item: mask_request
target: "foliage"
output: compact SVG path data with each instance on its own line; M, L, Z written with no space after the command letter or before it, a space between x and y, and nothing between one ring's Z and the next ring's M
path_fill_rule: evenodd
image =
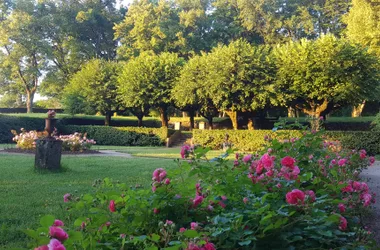
M278 69L276 81L283 94L286 99L297 108L318 120L323 111L327 113L338 106L346 104L356 104L369 99L376 99L379 91L379 70L377 58L371 55L364 49L352 44L345 40L339 40L329 34L314 41L303 40L299 42L291 42L285 45L278 47L275 53L277 62L276 62Z
M360 218L374 200L367 184L358 180L358 173L374 162L374 157L368 157L365 151L342 150L338 152L332 150L324 144L319 134L307 133L297 140L280 142L274 139L266 150L254 155L237 155L234 163L225 160L224 156L209 161L203 158L209 149L184 146L180 154L188 161L178 161L178 168L168 172L162 168L157 168L152 175L152 190L129 187L120 183L114 183L108 178L95 182L96 192L79 196L68 192L64 197L69 215L64 225L54 225L54 216L42 216L40 231L28 230L26 232L34 241L31 246L44 245L49 241L48 235L58 239L62 237L51 233L51 227L60 227L68 232L68 238L64 243L68 249L80 248L100 248L104 247L122 249L244 249L261 248L280 249L299 248L306 249L357 248L370 249L371 245L370 233L361 225Z
M45 125L45 121L43 119L39 118L23 117L19 117L4 115L0 115L0 143L8 143L12 142L12 139L14 136L10 130L14 130L18 131L22 129L20 128L24 128L26 131L31 130L43 131Z
M369 1L363 0L352 0L352 7L349 12L345 20L347 24L347 28L346 32L348 38L354 42L361 44L366 47L368 47L371 52L377 53L378 56L380 56L380 7L377 3Z
M78 72L71 78L70 83L66 88L65 91L69 97L69 101L65 103L77 105L77 101L84 101L87 106L91 106L97 111L107 115L105 123L109 126L111 112L118 109L120 105L117 94L117 87L116 83L119 70L119 64L114 62L95 59L90 61ZM73 112L74 107L67 107ZM78 97L74 99L73 96L78 95L83 98Z
M98 145L104 145L127 146L159 146L164 144L168 136L168 132L167 128L149 128L127 127L116 127L94 126L88 126L68 125L66 126L59 127L59 132L62 134L71 134L77 132L82 133L86 133L88 137L93 138Z
M170 94L175 81L179 75L183 61L179 58L177 54L169 53L163 53L159 55L145 53L129 61L124 65L123 70L118 79L120 99L121 99L126 107L133 107L143 110L147 107L157 107L160 111L162 119L162 126L167 127L168 119L167 115L168 108L172 102Z
M96 141L92 139L88 139L86 134L82 135L81 133L73 133L75 134L57 136L56 139L63 141L62 145L62 149L63 151L82 152L86 150L89 150L92 146L96 144Z
M285 130L279 134L270 130L257 130L253 131L243 130L234 131L230 130L194 130L193 133L194 143L205 147L209 147L215 149L220 149L225 139L227 133L229 137L229 141L233 144L233 148L247 152L254 152L260 150L265 146L269 144L266 138L280 139L289 138L297 138L301 136L302 132L298 130L289 131ZM380 153L380 132L362 131L324 131L327 140L335 141L339 140L345 148L356 149L356 150L363 149L374 155Z

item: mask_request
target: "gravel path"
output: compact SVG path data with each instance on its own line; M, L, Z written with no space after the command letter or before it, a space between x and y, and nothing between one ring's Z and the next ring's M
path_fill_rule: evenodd
M376 161L374 165L370 167L361 174L361 176L364 180L368 178L368 183L370 190L378 195L380 195L380 162ZM374 233L378 246L380 247L380 201L378 196L377 200L373 207L373 214L369 217L367 222L368 222L370 230Z

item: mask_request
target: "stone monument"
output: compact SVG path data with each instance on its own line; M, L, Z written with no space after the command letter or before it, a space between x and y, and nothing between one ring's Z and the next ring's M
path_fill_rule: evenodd
M47 133L47 137L40 139L36 139L35 169L43 169L56 170L60 169L61 156L62 152L62 141L56 139L52 136L56 123L57 119L55 117L55 110L48 110L48 116L45 120L45 130Z

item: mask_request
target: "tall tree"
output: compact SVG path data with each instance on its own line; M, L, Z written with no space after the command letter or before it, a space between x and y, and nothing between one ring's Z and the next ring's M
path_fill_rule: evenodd
M365 50L342 39L338 39L331 35L323 36L315 41L305 40L298 42L291 42L276 49L276 57L278 70L277 79L277 83L285 97L294 104L296 108L302 111L317 120L327 110L335 106L340 106L348 104L354 104L366 99L376 98L379 92L379 74L378 59Z
M142 110L148 107L155 107L159 109L161 118L162 126L167 128L168 124L168 108L172 105L171 92L176 79L179 75L183 62L175 53L163 53L158 55L147 53L142 53L141 55L128 61L123 68L123 71L119 78L119 89L120 97L126 107L135 108Z
M73 76L69 84L65 89L65 94L70 98L74 95L78 95L90 106L94 107L96 111L100 112L105 115L105 125L107 126L111 125L111 120L112 112L117 110L121 107L117 93L117 79L120 68L118 63L100 59L93 59L87 63L84 67Z
M225 111L231 119L234 129L238 129L238 116L237 112L248 112L252 113L262 108L271 103L275 104L281 100L281 96L277 96L275 91L274 80L275 73L274 62L270 57L270 48L262 46L258 47L251 46L247 41L239 40L230 44L227 46L220 46L212 50L207 57L208 74L206 83L214 104L220 111ZM253 129L253 121L251 119L249 128Z
M212 101L212 95L208 89L210 87L205 83L208 75L207 60L207 55L204 54L199 56L195 56L188 61L181 71L180 76L176 82L171 94L176 107L189 113L191 128L192 130L195 126L194 117L197 110L200 114L208 120L210 130L213 126L213 118L217 112L217 110Z
M43 7L43 3L38 3L23 1L19 1L14 7L7 16L4 16L0 23L0 47L2 47L0 59L1 67L9 69L8 74L4 76L10 84L23 88L26 99L26 104L28 113L32 112L33 104L33 100L41 79L42 73L46 68L47 65L46 56L48 45L44 28L46 24L45 12Z

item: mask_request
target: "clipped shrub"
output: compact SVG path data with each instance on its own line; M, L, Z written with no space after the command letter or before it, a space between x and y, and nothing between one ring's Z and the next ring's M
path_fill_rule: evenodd
M277 133L270 130L252 130L254 131L246 130L194 130L193 133L194 143L197 144L215 149L221 149L227 133L229 137L229 141L233 144L233 148L244 151L254 151L261 150L267 143L264 138L266 137L280 139L286 139L297 138L302 135L302 131L298 130L282 130L281 133ZM324 131L325 134L328 140L340 140L343 146L343 147L357 150L361 149L365 149L372 155L380 153L380 132L362 131Z
M28 131L31 130L43 131L45 126L45 122L44 119L31 117L22 117L3 115L0 114L0 143L12 143L13 140L12 140L14 136L11 131L13 130L20 131L22 128Z
M94 139L98 145L104 145L127 146L160 146L164 144L168 135L168 131L167 128L149 128L127 127L117 127L95 126L87 126L69 125L64 126L59 126L58 129L61 134L72 134L76 132L81 133L87 133L87 137Z

